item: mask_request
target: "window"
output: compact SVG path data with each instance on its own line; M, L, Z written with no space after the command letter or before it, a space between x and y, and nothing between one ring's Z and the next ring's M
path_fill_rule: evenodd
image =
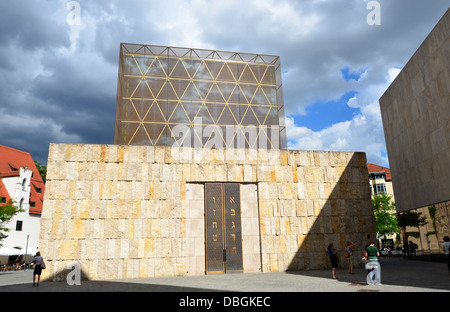
M22 190L25 191L26 189L26 185L27 179L25 179L27 178L23 179L22 184Z
M0 203L6 203L6 197L1 197L0 199Z
M22 231L23 221L19 221L19 219L16 223L16 231Z
M386 193L386 187L384 183L382 184L375 184L374 187L374 191L376 195L383 193Z
M35 206L35 202L31 202L30 200L30 207L34 208Z

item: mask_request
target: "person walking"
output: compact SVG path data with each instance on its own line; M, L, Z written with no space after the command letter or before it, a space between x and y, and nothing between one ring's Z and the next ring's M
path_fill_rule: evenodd
M449 236L445 236L444 239L443 250L445 253L446 258L448 263L448 270L450 275L450 240Z
M333 279L338 279L336 275L336 271L338 264L338 258L337 253L334 247L333 243L331 243L328 247L328 256L329 256L332 267L332 273Z
M365 266L371 269L371 270L368 275L369 279L368 278L368 283L372 285L374 284L374 273L376 279L377 285L381 285L381 268L379 263L378 258L380 254L378 248L375 247L375 243L374 242L370 242L368 247L366 247L365 256L367 257L368 261L367 265Z
M42 269L45 269L45 263L39 251L38 251L35 256L32 262L35 266L33 274L33 285L31 286L39 286L40 278L41 273ZM37 277L37 284L36 281L36 275Z
M355 244L351 241L347 241L346 246L346 251L345 256L347 259L349 267L349 274L354 274L353 271L354 266L353 263L353 249L351 248L355 247Z

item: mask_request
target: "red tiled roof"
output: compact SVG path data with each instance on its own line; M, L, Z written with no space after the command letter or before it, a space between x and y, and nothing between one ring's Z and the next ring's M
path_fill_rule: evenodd
M369 163L367 163L368 171L370 173L384 172L386 176L386 181L390 181L392 180L391 177L390 169L388 168L373 164Z
M8 191L7 191L5 186L2 181L1 179L0 181L0 198L4 198L6 199L6 203L4 204L1 202L0 201L0 206L1 206L5 205L10 199L10 197Z
M14 149L6 146L0 145L0 177L6 177L19 176L20 168L24 168L26 167L33 172L30 184L30 203L35 202L35 207L30 207L29 212L33 214L42 214L43 202L45 189L45 185L38 171L30 154L29 153ZM7 201L10 197L2 182L0 181L1 188L0 189L0 194L8 194ZM41 189L41 193L37 193L37 188ZM1 197L7 197L2 195L1 195Z

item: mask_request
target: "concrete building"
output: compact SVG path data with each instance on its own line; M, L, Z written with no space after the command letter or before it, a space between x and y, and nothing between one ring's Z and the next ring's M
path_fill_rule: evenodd
M355 251L362 250L367 242L375 239L375 225L367 178L365 153L274 150L218 150L214 149L154 146L90 145L50 144L44 209L41 222L40 250L46 258L47 270L43 273L48 277L57 276L74 262L79 263L86 278L93 279L106 279L208 274L212 272L226 273L231 271L254 272L319 269L331 267L326 251L328 244L333 242L343 260L345 242L351 239L356 245ZM355 265L360 265L360 257L355 257Z
M449 223L450 211L450 78L450 10L447 11L380 99L380 105L395 196L397 211L402 212L432 206L435 211L434 221L436 228L436 234L440 245L444 235L450 235Z
M40 219L42 214L45 185L36 167L30 154L25 152L1 145L0 146L0 206L5 206L11 199L13 204L24 210L16 215L10 220L8 227L10 232L7 232L8 237L1 242L0 254L3 258L2 262L4 262L8 253L11 255L23 255L27 250L29 254L37 251L39 245Z

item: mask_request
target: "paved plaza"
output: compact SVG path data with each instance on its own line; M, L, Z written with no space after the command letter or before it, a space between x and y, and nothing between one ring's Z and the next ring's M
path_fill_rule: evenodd
M450 276L447 269L447 264L434 262L407 260L400 258L384 258L380 260L382 270L382 286L376 286L366 285L366 270L359 268L355 269L355 274L350 275L346 268L340 267L338 271L338 280L332 280L331 275L331 270L318 270L290 272L256 273L193 276L187 277L174 277L112 280L108 281L94 281L82 280L80 285L69 286L66 281L62 282L42 281L38 287L32 287L32 270L3 272L0 273L0 292L140 292L282 292L450 292Z

